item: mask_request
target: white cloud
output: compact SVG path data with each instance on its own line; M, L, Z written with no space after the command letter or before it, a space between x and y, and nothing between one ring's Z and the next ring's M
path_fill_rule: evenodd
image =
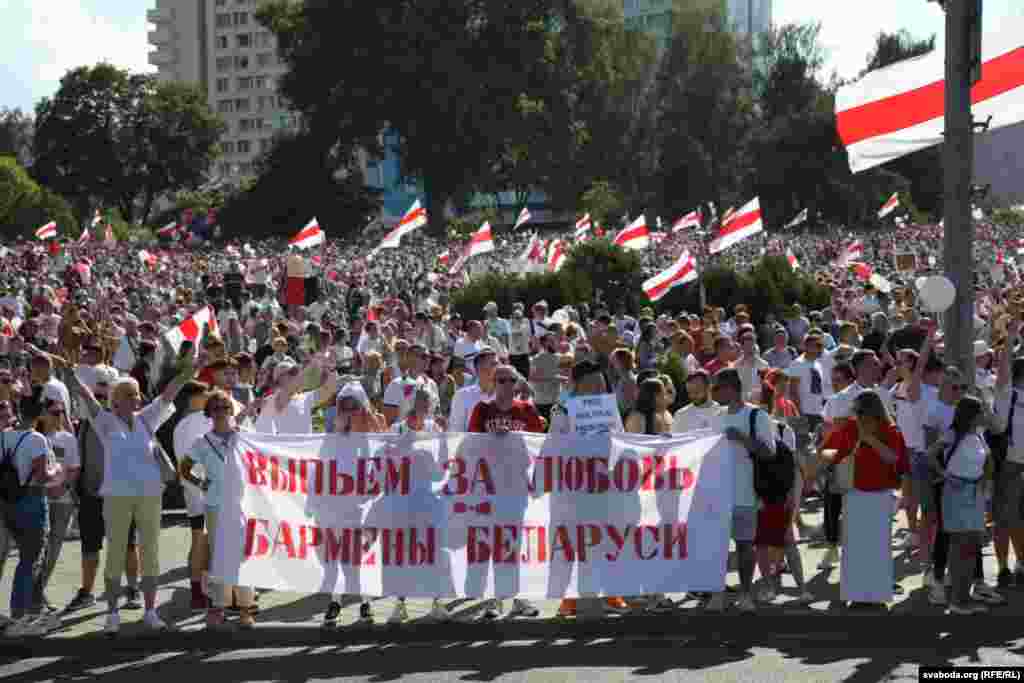
M153 71L147 60L147 28L144 3L132 3L138 6L138 21L118 22L92 12L79 0L33 0L26 4L30 20L23 25L23 37L32 56L33 88L40 97L52 94L58 86L59 80L68 69L105 61L119 67L135 71Z

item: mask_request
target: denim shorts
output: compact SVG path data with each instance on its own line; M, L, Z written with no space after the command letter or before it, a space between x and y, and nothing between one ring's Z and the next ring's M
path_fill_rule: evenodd
M920 451L912 451L910 455L911 473L910 471L911 490L914 497L918 502L924 515L930 515L937 512L933 481L935 474L931 468L927 453Z

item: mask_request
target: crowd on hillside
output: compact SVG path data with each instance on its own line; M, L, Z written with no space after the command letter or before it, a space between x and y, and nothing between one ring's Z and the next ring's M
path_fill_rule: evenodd
M168 628L156 609L161 509L167 496L160 449L176 464L193 533L189 564L193 609L205 611L209 628L253 628L259 617L253 589L208 581L207 570L221 503L222 454L240 429L271 433L449 431L567 432L566 402L576 395L615 394L623 431L657 435L711 428L735 443L746 457L737 463L732 524L740 581L733 591L699 596L706 611L751 610L776 600L788 572L800 603L815 602L797 543L803 534L819 533L830 546L821 569L841 565L841 596L854 608L878 608L901 590L893 575L892 515L895 500L911 532L902 542L924 575L930 601L956 614L977 614L1006 601L1000 590L1024 579L1024 447L1010 438L1024 412L1014 410L1024 383L1015 235L1009 229L979 224L975 378L944 362L941 334L921 310L913 280L940 262L941 226L908 226L873 234L801 231L752 238L715 259L748 268L766 253L793 254L802 268L833 288L829 307L809 311L798 301L779 312L714 307L668 313L584 301L553 311L545 301L520 301L506 311L489 302L470 320L453 312L449 296L467 277L440 266L442 252L457 249L417 233L396 249L377 251L369 238L290 251L283 241L197 245L80 244L8 246L0 263L0 573L13 545L18 547L6 634L11 637L41 636L60 628L63 617L106 600L105 632L118 633L124 611L139 609L146 627ZM46 590L72 526L82 550L81 589L68 605L51 605ZM468 271L515 271L532 235L525 230L496 235L495 251L471 259ZM707 259L704 239L684 234L670 236L641 255L646 274L655 274L687 248ZM603 602L608 613L677 610L671 595L608 597ZM766 497L754 487L753 461L787 469L783 496ZM863 245L861 260L892 283L883 289L856 278L842 256L854 241ZM488 602L483 618L536 617L532 603L516 597L508 610L501 599ZM824 501L825 527L815 531L802 522L803 505L813 496ZM988 578L980 566L981 547L993 542L999 573ZM334 595L323 618L326 625L337 624L342 600ZM449 619L445 596L437 597L430 617ZM404 600L396 598L388 621L408 618ZM913 268L896 267L896 253L916 256ZM366 598L359 619L373 621L375 604ZM564 600L558 614L574 618L577 602ZM189 321L197 321L206 334L190 334ZM849 571L851 558L869 571Z

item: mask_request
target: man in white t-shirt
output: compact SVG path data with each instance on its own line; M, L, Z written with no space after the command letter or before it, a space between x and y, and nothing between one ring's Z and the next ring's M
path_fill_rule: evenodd
M202 576L208 566L208 549L205 528L206 501L203 491L192 483L183 479L182 483L191 532L191 543L189 555L191 594L191 606L194 611L208 608L208 601L202 589ZM182 390L182 400L188 402L188 412L176 425L173 432L173 445L176 461L180 463L195 441L209 432L213 426L213 421L205 412L207 385L196 382L187 382Z
M389 426L406 417L413 409L415 402L416 388L421 385L426 385L435 397L439 394L436 383L424 374L427 367L428 353L426 346L419 342L415 342L407 349L404 365L406 370L404 375L396 378L390 382L384 393L383 400L383 412Z
M512 317L509 321L509 361L523 377L530 377L531 329L530 321L524 316L523 304L517 303L514 308Z
M840 424L844 421L853 418L854 399L862 393L871 390L876 391L881 398L890 416L894 413L891 392L885 387L878 384L881 378L881 365L877 355L874 351L863 349L856 351L851 360L857 378L855 382L842 391L830 397L823 412L823 418L826 425Z
M717 402L725 407L721 420L721 427L726 437L734 446L734 501L732 521L732 537L736 544L741 584L741 595L736 604L741 611L750 612L756 608L752 592L755 566L755 553L753 543L756 534L759 500L754 489L754 477L753 458L768 459L775 457L775 428L768 411L758 409L742 400L742 382L738 371L732 367L717 371L713 379L713 394ZM718 592L707 605L709 611L720 611L725 607L724 594ZM751 433L751 414L755 409L754 429Z
M672 425L672 434L706 430L721 432L721 420L725 409L711 398L710 377L706 371L700 369L693 372L687 377L686 386L690 402L675 413Z
M312 434L312 422L313 412L316 406L326 402L333 398L337 388L338 378L333 360L333 349L329 351L312 355L308 364L302 368L287 360L280 363L275 368L275 387L272 394L263 401L261 412L253 430L260 432L279 434ZM328 380L315 390L299 394L304 378L310 368L329 369Z

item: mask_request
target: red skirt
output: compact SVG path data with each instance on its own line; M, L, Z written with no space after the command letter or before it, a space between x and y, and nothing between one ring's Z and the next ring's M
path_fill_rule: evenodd
M787 527L791 519L791 508L784 502L773 504L764 504L758 512L757 527L754 544L773 547L784 547Z

